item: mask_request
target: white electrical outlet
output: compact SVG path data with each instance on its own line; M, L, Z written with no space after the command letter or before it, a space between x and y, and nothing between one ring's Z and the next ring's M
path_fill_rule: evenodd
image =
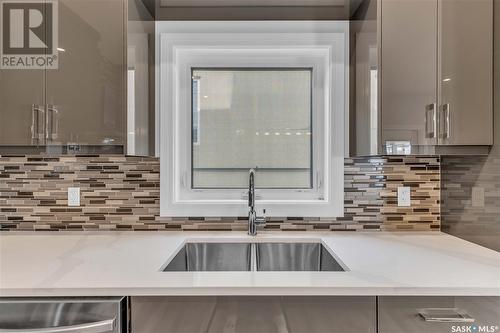
M398 187L398 206L401 207L410 207L411 205L411 188L409 187Z
M68 190L68 206L80 206L80 188L76 187L69 187Z
M472 196L471 194L472 200L472 207L484 207L485 205L485 192L483 187L472 187Z

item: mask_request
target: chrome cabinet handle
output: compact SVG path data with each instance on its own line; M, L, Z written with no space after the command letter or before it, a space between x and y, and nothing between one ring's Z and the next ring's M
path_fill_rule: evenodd
M475 322L475 319L468 314L463 310L456 308L426 308L418 310L418 314L427 322L453 323L470 323Z
M426 106L425 118L426 134L426 138L436 138L437 136L437 117L436 113L437 105L436 103L433 103ZM429 113L431 113L431 119L429 122Z
M445 139L449 139L451 135L450 116L451 118L450 109L450 103L445 103L447 104L442 105L442 111L444 118L444 128L442 132L442 138Z
M56 139L57 139L58 133L58 116L59 114L56 105L47 104L46 107L46 125L45 123L46 129L46 139L49 141Z
M38 112L37 108L35 104L32 104L32 115L31 134L31 140L32 144L36 144L38 139L38 131L39 123Z
M44 135L43 132L43 125L42 125L44 121L45 111L41 106L36 104L32 104L32 113L31 136L31 143L34 145L43 144ZM42 128L42 131L39 130Z
M33 329L20 328L12 329L4 329L0 328L0 333L101 333L112 332L115 326L115 318L96 322L68 326L52 327Z

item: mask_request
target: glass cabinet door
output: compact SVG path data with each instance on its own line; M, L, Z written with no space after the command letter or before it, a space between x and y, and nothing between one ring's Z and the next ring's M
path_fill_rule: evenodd
M74 145L78 146L93 145L124 145L126 120L125 99L125 27L125 4L123 0L58 0L59 10L59 60L58 69L47 70L46 91L47 116L49 121L48 145Z

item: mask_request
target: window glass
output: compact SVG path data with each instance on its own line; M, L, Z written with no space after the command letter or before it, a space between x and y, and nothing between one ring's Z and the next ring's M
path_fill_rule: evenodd
M248 184L248 169L257 168L256 188L304 189L312 188L312 130L311 126L312 110L312 70L308 68L212 68L208 69L192 68L192 145L192 187L212 189L223 188L246 188Z

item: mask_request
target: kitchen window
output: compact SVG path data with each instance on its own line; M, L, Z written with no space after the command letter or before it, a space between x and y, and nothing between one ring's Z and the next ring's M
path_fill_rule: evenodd
M191 188L196 189L246 189L248 185L248 170L253 167L257 172L256 189L313 189L312 136L312 68L192 68L193 89L192 94L192 126L193 140L191 150L192 155L191 172Z
M174 25L161 22L159 26L158 83L157 89L161 134L159 139L161 164L161 216L246 216L247 208L248 172L250 168L256 169L256 193L258 209L266 209L268 216L341 216L343 212L344 115L346 108L347 85L346 81L346 40L347 26L339 22L324 24L323 32L310 32L307 24L269 22L259 25L260 29L268 27L268 32L254 32L248 22L225 23L224 29L232 32L217 32L222 26L208 22L190 22L186 28L191 32L171 31ZM304 32L281 32L298 27ZM203 34L191 33L198 27Z

